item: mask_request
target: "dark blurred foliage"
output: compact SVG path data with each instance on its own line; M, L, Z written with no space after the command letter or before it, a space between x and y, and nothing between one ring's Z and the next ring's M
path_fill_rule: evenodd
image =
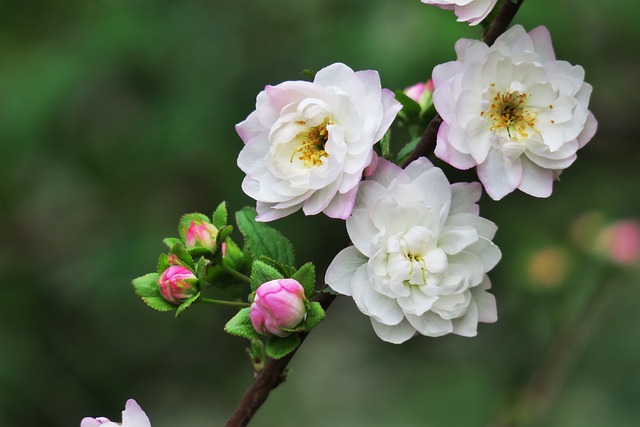
M2 273L0 313L0 426L73 427L86 415L118 418L126 399L134 396L151 417L154 427L221 426L252 378L244 340L225 335L221 327L234 311L197 306L180 318L153 312L134 296L129 281L154 269L163 237L176 235L179 215L193 211L209 213L224 199L236 210L253 203L240 190L242 175L234 163L242 143L233 128L253 110L256 95L265 85L300 78L299 71L341 61L356 69L379 69L385 87L397 89L428 78L434 65L454 58L453 45L458 37L478 38L481 30L456 23L452 14L411 0L308 0L304 1L168 0L12 0L0 3L0 266ZM255 426L485 426L493 421L540 364L561 325L576 315L595 286L618 286L613 299L548 413L532 424L542 426L633 426L640 417L639 287L637 274L615 271L603 277L603 264L576 247L569 238L571 224L585 212L595 211L610 219L639 217L640 120L635 117L639 88L640 3L581 0L550 2L528 0L515 20L529 29L542 23L550 29L558 57L584 66L594 90L590 106L600 121L599 133L557 183L552 197L543 201L516 193L497 203L482 199L482 213L500 226L496 240L503 252L503 261L491 274L501 319L494 325L481 325L478 338L415 338L401 347L380 342L350 300L340 298L295 358L288 382L274 392L255 420ZM321 272L347 240L342 222L297 214L273 224L294 241L301 261L313 260ZM538 249L559 246L567 276L543 288L532 280L527 265ZM475 176L444 167L451 180L472 180Z

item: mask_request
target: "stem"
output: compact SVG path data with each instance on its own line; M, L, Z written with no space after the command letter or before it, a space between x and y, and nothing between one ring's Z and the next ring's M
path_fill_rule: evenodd
M242 427L247 425L260 407L266 400L270 392L285 380L284 371L298 349L279 359L273 359L268 361L265 366L256 377L254 382L245 394L224 426L228 427ZM505 31L524 0L512 0L515 2L507 1L498 14L483 37L483 41L489 45L493 44L496 38ZM434 151L438 128L443 120L437 113L427 127L414 151L410 154L403 167L419 157L431 155ZM321 293L312 299L320 303L326 311L335 298L333 294ZM300 334L301 344L305 340L308 334Z
M524 0L508 0L502 7L496 17L491 23L486 32L484 32L482 40L490 46L494 43L498 36L505 32ZM402 165L403 168L407 166L412 162L420 157L429 157L435 151L438 129L443 120L437 112L436 114L427 126L419 142L413 152L407 158Z
M219 264L223 266L224 270L231 274L237 278L244 281L250 285L251 281L250 277L246 276L246 275L223 264Z
M250 304L245 302L237 301L220 300L216 299L206 298L202 297L198 299L201 302L217 305L229 306L241 308L245 308L250 306Z
M253 384L247 391L226 423L224 427L246 427L257 411L266 400L270 392L274 389L286 379L284 372L289 363L297 351L300 347L299 345L297 349L280 359L271 359L267 362L262 370L257 374ZM312 300L319 302L326 311L334 300L336 295L325 293L320 293ZM308 335L307 333L300 334L301 346Z

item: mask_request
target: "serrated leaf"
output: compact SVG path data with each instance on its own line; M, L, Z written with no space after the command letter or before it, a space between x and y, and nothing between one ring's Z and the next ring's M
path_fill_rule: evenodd
M188 308L195 302L197 301L201 294L199 291L197 294L185 301L177 307L176 313L175 314L176 318L179 316Z
M278 270L285 278L290 277L295 274L296 270L293 266L285 265L275 260L265 256L260 256L260 260L272 266Z
M226 226L220 228L216 237L216 245L220 246L222 242L224 242L231 233L233 231L233 227L230 225Z
M296 280L303 286L304 290L305 296L309 298L315 289L315 266L309 262L305 264L292 275L291 278Z
M176 255L180 262L184 264L185 266L191 268L189 269L195 270L195 264L193 259L185 247L182 243L173 246L170 253Z
M178 229L180 237L182 241L186 241L186 233L190 226L191 222L195 221L200 222L210 223L209 218L205 215L198 213L190 213L183 215L180 219Z
M255 260L252 265L251 274L251 291L255 292L259 286L268 281L280 279L284 278L282 274L278 270L262 261L259 260Z
M199 260L196 264L195 272L196 276L197 277L200 284L206 284L206 277L208 261L205 257L199 259Z
M255 218L257 214L255 210L247 207L236 213L236 220L239 228L244 237L247 246L254 258L259 258L265 256L286 265L295 266L295 252L293 246L290 241L274 228L270 227L263 223L256 222Z
M132 283L135 293L140 297L151 297L160 295L158 283L159 274L155 273L150 273L143 276L137 278L132 281Z
M297 327L303 329L308 332L320 323L326 314L320 303L313 301L306 306L307 312L306 319Z
M167 238L163 239L163 241L168 247L170 249L176 244L181 242L182 241L178 238L174 238L170 237L172 238Z
M161 297L143 297L142 300L150 307L158 311L165 312L175 310L176 306L170 303L165 300Z
M286 337L282 338L274 336L269 337L266 344L265 349L266 354L270 357L274 359L278 359L283 357L290 353L296 349L300 343L300 338L296 333L292 333Z
M161 275L166 269L170 267L171 264L169 262L169 256L166 254L161 254L159 257L157 267L157 271L158 275Z
M227 203L223 201L218 206L215 210L212 216L212 222L215 227L219 230L227 225L228 220L228 216Z
M251 322L249 315L250 311L250 306L242 309L233 317L228 321L224 328L225 331L231 334L249 339L258 339L262 336L256 332Z
M397 156L397 161L399 164L403 162L408 155L413 151L419 142L421 138L419 137L415 138L404 146L399 152Z

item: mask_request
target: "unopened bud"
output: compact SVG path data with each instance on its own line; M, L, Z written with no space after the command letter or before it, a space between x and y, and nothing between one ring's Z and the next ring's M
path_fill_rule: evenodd
M426 110L431 104L431 100L434 89L433 84L430 79L429 81L425 83L421 82L407 88L402 92L410 98L419 104L422 110Z
M162 295L165 300L173 304L178 305L197 294L198 290L198 280L191 270L181 265L172 265L165 270L160 276L158 280L159 287Z
M203 221L194 220L190 222L189 227L186 232L185 239L186 247L190 249L198 247L203 248L213 249L218 231L218 230L213 224Z
M290 333L282 330L294 328L303 321L306 315L304 289L300 283L293 279L279 279L264 283L257 289L254 301L251 306L250 317L252 323L256 331L262 335L266 335L270 334L281 337L286 337Z

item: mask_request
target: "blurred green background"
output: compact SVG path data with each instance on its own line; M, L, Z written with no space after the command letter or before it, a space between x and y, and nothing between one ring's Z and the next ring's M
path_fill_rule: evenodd
M244 340L226 335L221 327L234 311L198 306L179 319L150 310L132 294L131 279L154 270L164 237L177 235L177 221L182 212L210 212L224 199L236 210L253 202L239 190L242 177L234 162L242 145L233 128L253 110L256 94L266 85L300 78L299 71L341 61L356 69L379 69L385 88L399 89L427 79L434 65L454 59L453 44L460 37L479 38L479 29L456 23L452 14L413 0L184 0L27 0L0 2L0 267L2 274L0 322L0 426L74 427L85 416L104 415L118 421L126 398L137 398L155 427L221 426L253 378ZM612 267L577 245L575 219L594 211L582 224L640 216L640 120L635 116L640 78L640 3L588 0L528 1L515 19L529 29L544 23L552 34L558 58L583 65L594 90L590 106L599 121L599 134L579 153L579 160L563 174L550 199L541 200L514 193L499 203L482 199L482 214L500 225L496 241L503 251L503 262L490 274L498 302L499 322L481 326L478 337L416 338L399 347L381 342L350 300L338 298L325 322L312 334L294 360L289 380L274 392L253 422L257 426L486 426L510 413L514 398L544 360L557 332L574 319L566 354L574 358L563 374L548 376L561 387L546 411L530 422L537 426L635 426L640 418L640 289L637 272ZM320 217L306 218L299 213L274 224L296 244L300 263L311 259L323 270L346 240L343 223ZM474 180L473 174L444 169L452 180ZM579 351L571 351L574 337L581 337ZM605 301L592 310L587 300ZM603 290L607 298L589 297Z

